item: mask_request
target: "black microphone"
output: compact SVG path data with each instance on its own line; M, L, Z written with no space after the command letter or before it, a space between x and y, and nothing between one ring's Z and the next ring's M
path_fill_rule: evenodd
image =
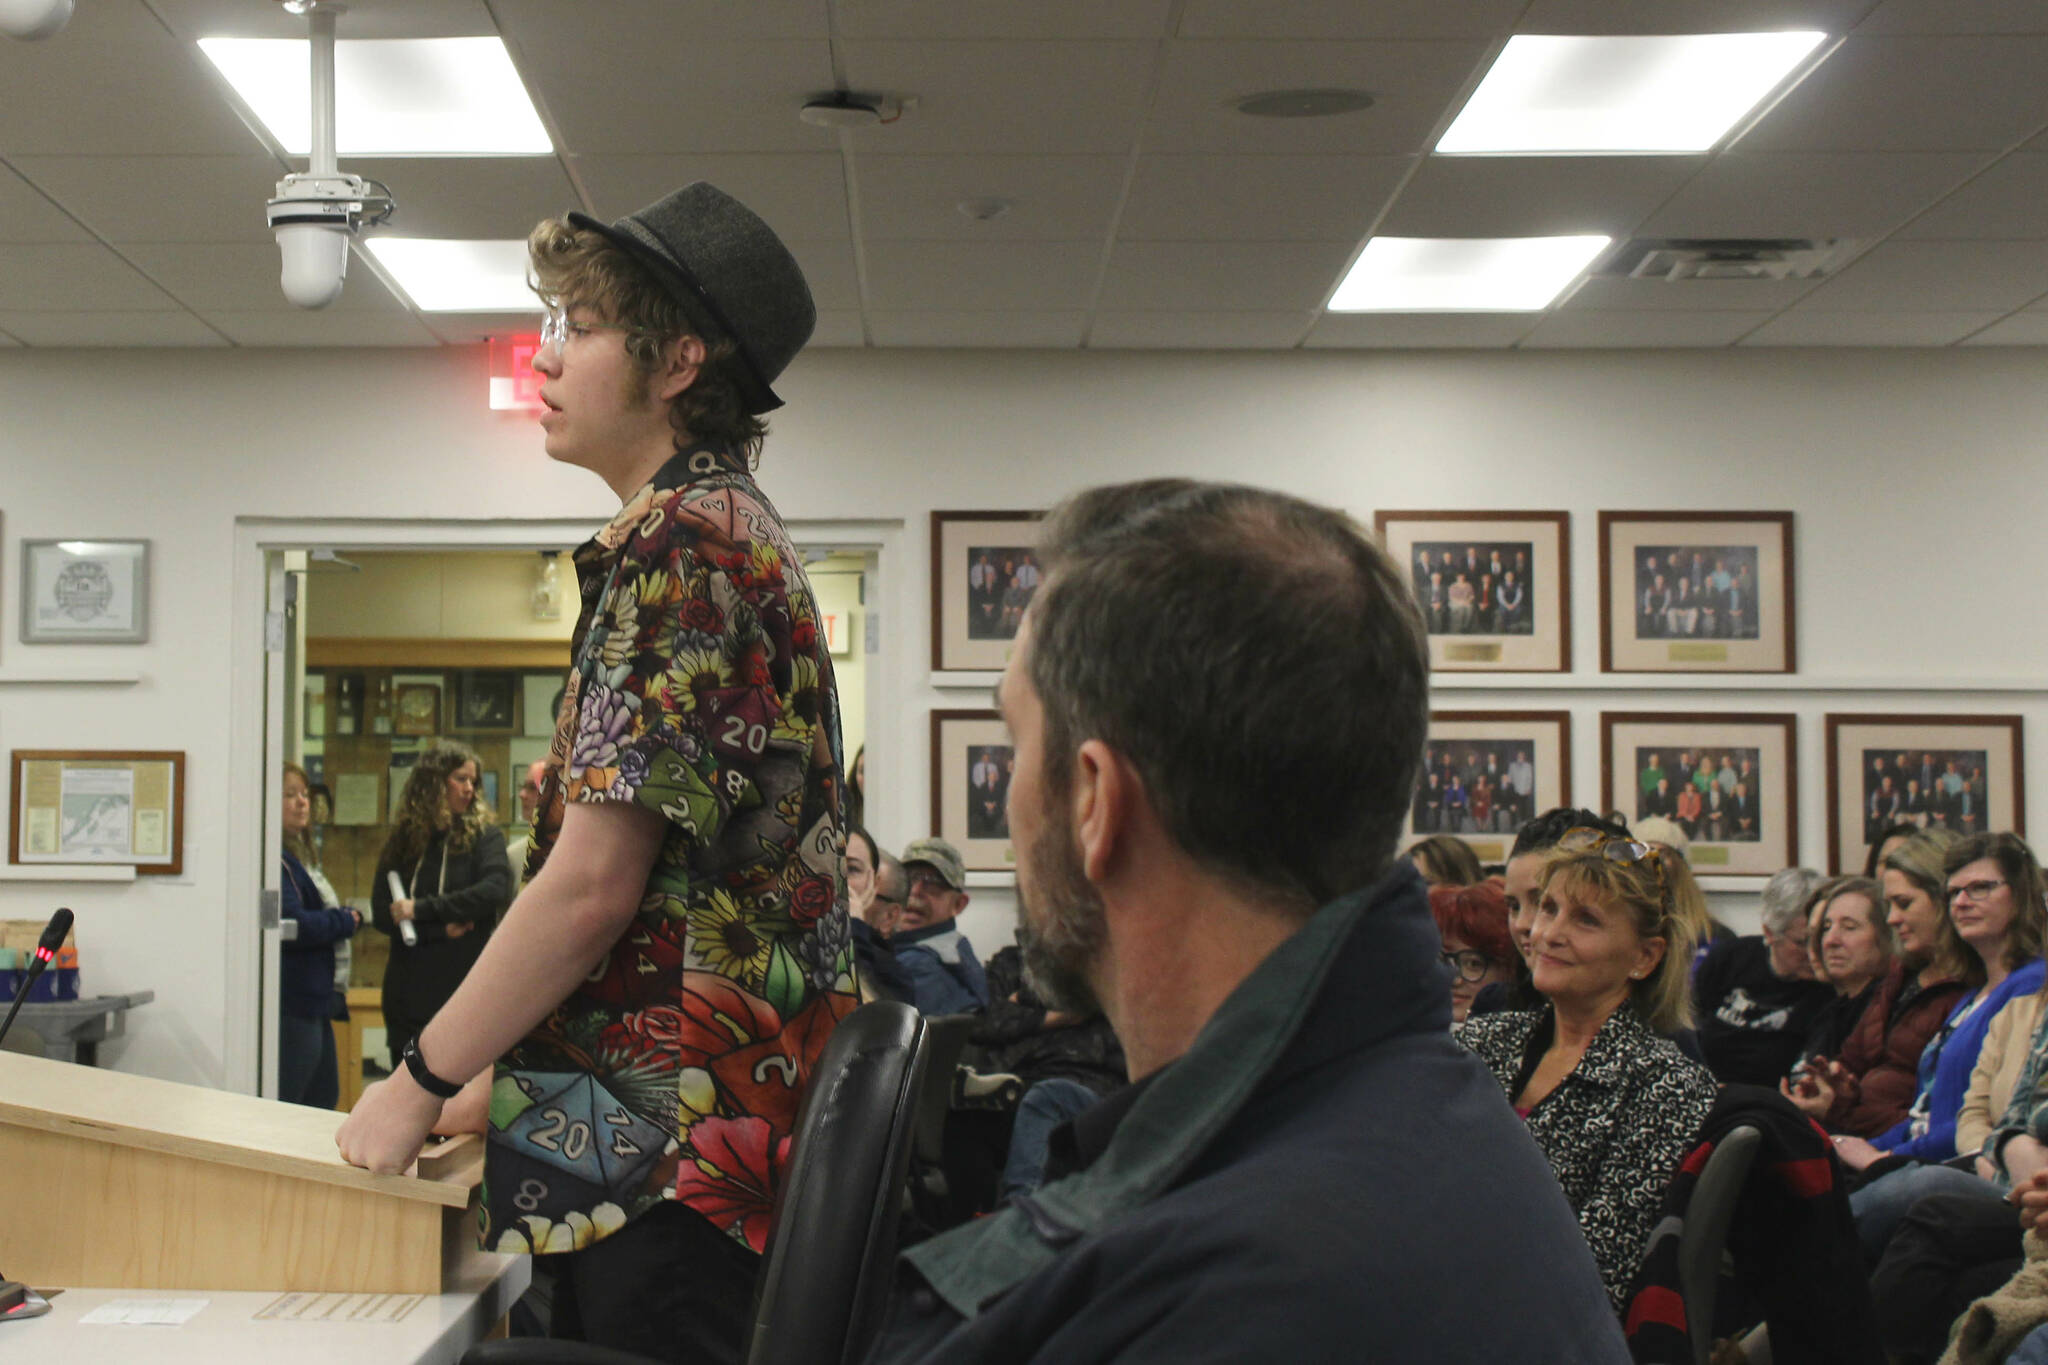
M49 965L72 929L74 916L70 908L58 908L42 935L36 948L4 1022L0 1022L0 1042L4 1039L34 982Z

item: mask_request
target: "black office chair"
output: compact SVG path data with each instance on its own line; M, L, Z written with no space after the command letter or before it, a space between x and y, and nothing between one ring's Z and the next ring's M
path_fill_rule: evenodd
M1701 1170L1687 1209L1677 1251L1678 1274L1694 1365L1710 1365L1715 1310L1730 1226L1761 1142L1760 1130L1745 1124L1734 1127L1721 1138Z
M745 1355L746 1365L849 1365L864 1356L878 1328L888 1291L918 1102L927 1084L930 1032L915 1010L899 1002L877 1001L860 1007L836 1025L800 1106L792 1152L757 1288L754 1323ZM656 1365L636 1355L573 1342L523 1338L480 1343L463 1355L461 1365ZM931 1084L950 1084L950 1071L932 1076Z

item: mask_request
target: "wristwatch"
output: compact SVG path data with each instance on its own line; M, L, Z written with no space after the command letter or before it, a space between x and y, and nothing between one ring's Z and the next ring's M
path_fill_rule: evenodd
M402 1053L402 1061L416 1083L429 1093L445 1100L455 1097L462 1088L460 1084L443 1079L432 1072L421 1055L417 1035L408 1041Z

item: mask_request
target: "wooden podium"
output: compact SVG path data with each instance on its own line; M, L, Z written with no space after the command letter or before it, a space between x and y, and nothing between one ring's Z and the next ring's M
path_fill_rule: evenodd
M473 1278L477 1263L503 1259L476 1250L473 1211L481 1176L481 1141L459 1137L421 1164L421 1175L377 1176L341 1162L333 1142L343 1114L0 1051L0 1170L7 1173L7 1206L0 1214L0 1270L32 1285L195 1290L256 1290L439 1294Z

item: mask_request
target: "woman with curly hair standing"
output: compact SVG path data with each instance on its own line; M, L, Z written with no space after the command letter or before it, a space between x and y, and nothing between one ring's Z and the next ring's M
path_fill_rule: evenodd
M374 925L393 940L383 987L383 1005L391 1064L396 1071L405 1047L462 982L513 895L504 836L475 799L480 767L477 755L465 745L444 739L427 748L414 766L403 791L393 831L380 856L373 887L372 908ZM394 875L403 894L394 896L391 883Z

